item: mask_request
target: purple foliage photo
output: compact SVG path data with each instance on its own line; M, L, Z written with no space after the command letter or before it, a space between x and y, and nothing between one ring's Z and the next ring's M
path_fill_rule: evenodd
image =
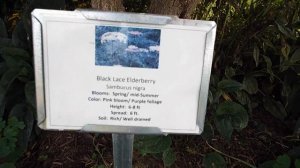
M153 29L139 28L125 27L103 26L96 26L95 33L96 54L95 59L95 65L100 66L116 66L127 67L148 68L157 69L159 65L160 38L161 33L161 29Z

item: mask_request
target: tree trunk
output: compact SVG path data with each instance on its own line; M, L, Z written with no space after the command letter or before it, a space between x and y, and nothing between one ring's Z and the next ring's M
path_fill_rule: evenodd
M150 6L149 7L147 13L159 14L164 15L176 15L180 17L181 18L191 18L191 14L195 9L197 4L201 0L151 0ZM123 0L92 0L91 2L92 8L103 10L116 11L124 11L123 2Z
M106 11L124 11L123 2L122 0L91 0L91 4L92 8L101 10Z
M149 13L152 13L166 15L176 15L181 18L191 18L191 15L195 9L200 0L161 0L163 1L157 0L152 0L149 9Z

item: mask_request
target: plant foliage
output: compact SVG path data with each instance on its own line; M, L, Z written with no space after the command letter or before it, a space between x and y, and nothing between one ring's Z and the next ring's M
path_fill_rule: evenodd
M220 115L220 109L223 109L224 103L230 102L235 104L227 107L226 111L235 111L237 103L243 106L251 116L253 111L261 111L262 108L279 120L283 122L282 124L295 123L299 116L296 109L300 106L294 102L299 98L300 85L299 38L299 1L265 1L259 0L253 1L243 0L238 3L231 1L202 1L193 16L198 19L205 19L216 20L218 25L218 39L216 45L214 64L212 74L210 91L211 95L210 99L209 108L215 113L216 123L222 120L224 125L229 125L229 122L224 122L228 116ZM218 129L221 134L226 134L230 137L231 132L229 126L226 133ZM241 128L242 129L247 125L247 121ZM235 113L234 115L239 115L239 113Z
M214 60L213 65L210 89L208 109L209 116L205 125L204 134L213 133L211 126L215 128L222 136L229 141L234 131L241 131L247 126L249 121L253 121L256 114L261 113L272 116L274 120L278 120L282 127L289 129L292 136L299 136L300 113L297 111L300 107L299 101L300 95L300 42L299 38L300 28L300 2L295 0L288 1L282 0L247 0L237 1L205 0L200 2L196 10L193 15L195 19L215 20L218 26ZM263 164L273 167L292 167L293 163L300 156L290 158L290 155L282 155L273 161L269 161ZM297 147L293 152L300 150Z
M174 163L176 159L176 155L175 154L171 148L171 145L172 141L170 136L138 136L135 140L135 142L134 147L139 150L139 152L143 155L151 154L154 155L159 155L163 160L165 166L170 166Z
M226 167L226 163L223 157L219 154L215 152L211 152L213 153L209 153L204 156L203 163L205 168L224 168Z
M0 14L1 12L0 25L0 118L0 167L15 167L15 163L26 149L29 142L34 136L36 134L35 115L35 91L32 50L31 33L30 12L35 8L61 9L65 8L65 0L55 0L50 2L43 0L33 0L25 2L21 0L13 1L5 0L1 2ZM21 6L23 10L23 14L16 14L19 16L19 21L15 24L9 25L14 28L10 33L6 27L9 23L8 15L10 11L8 10L20 10Z

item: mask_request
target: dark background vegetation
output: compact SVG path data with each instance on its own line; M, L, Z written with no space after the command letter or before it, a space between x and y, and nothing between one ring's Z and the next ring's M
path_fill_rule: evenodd
M35 8L58 9L72 10L76 8L88 8L92 7L104 9L111 5L111 9L135 12L150 12L164 14L174 14L184 18L214 20L218 26L208 103L205 129L201 136L173 136L136 136L133 165L137 167L227 167L300 168L300 112L300 40L299 36L300 24L300 2L296 0L246 0L236 1L208 0L196 1L192 0L182 1L170 0L160 1L140 0L108 1L92 0L92 2L80 0L0 0L0 88L0 168L23 167L112 167L111 135L68 132L51 132L39 130L36 125L36 118L31 36L30 11Z

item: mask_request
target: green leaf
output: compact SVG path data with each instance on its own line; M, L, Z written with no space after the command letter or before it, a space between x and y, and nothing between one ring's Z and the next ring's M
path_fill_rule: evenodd
M11 162L16 163L20 158L23 154L25 151L26 150L21 149L18 145L17 148L16 148L7 156L5 158L7 162ZM18 141L20 141L19 139Z
M243 105L247 105L245 104L249 103L250 100L248 94L244 91L237 91L236 94L237 97L236 97L240 104L241 103Z
M168 136L142 136L138 138L136 138L135 147L136 148L140 151L142 155L157 153L161 153L170 148L172 141L170 137Z
M10 113L10 116L18 117L19 121L23 121L25 125L25 129L21 132L20 133L18 138L21 140L18 143L18 145L24 149L26 149L33 129L34 119L33 111L29 110L32 108L27 108L25 104L18 104L14 106Z
M288 60L290 51L290 46L287 44L285 44L281 49L282 54L286 60Z
M10 147L7 145L7 140L8 142L7 138L3 138L3 136L0 140L0 157L4 157L8 155L11 151Z
M300 49L299 48L296 50L295 51L291 57L290 60L291 63L295 63L299 61L300 61Z
M219 76L215 74L211 74L210 80L210 84L213 86L216 86L218 84L219 80Z
M4 38L0 37L0 48L5 47L13 47L13 45L12 40L8 38Z
M20 70L20 73L18 77L19 80L25 83L31 81L33 78L33 74L34 76L33 71L34 71L32 67L28 64L27 63L25 64L24 65Z
M203 160L203 164L205 168L224 168L226 167L226 163L223 157L219 154L215 152L211 152L213 153L209 153L204 156Z
M238 130L238 131L244 128L248 125L248 114L244 107L234 102L224 102L220 104L219 104L216 111L216 116L215 121L216 127L219 132L226 140L230 140L233 130L234 129Z
M1 49L1 54L6 55L12 57L16 57L22 59L26 61L31 61L31 57L32 58L28 52L28 51L25 50L20 48L12 47L5 47Z
M272 67L272 62L270 58L265 56L263 56L264 59L266 63L267 67L267 71L269 74L273 74Z
M17 67L24 66L22 65L27 64L26 61L31 62L31 57L27 51L22 49L17 48L5 47L0 50L0 53L5 61L8 67L14 68Z
M23 122L19 121L18 120L16 117L10 117L8 120L8 125L13 127L14 128L20 129L24 129L25 126Z
M254 46L253 53L253 57L256 64L256 68L259 64L259 55L260 55L258 46L257 45L256 43Z
M201 137L206 140L212 138L214 135L214 131L213 127L210 122L206 121L204 125L204 129L202 133L201 132Z
M8 89L13 81L17 78L19 74L19 70L17 69L10 69L4 73L0 81L0 107L4 106L3 105L5 96L8 90ZM0 115L0 116L4 115L2 113L4 111L0 110L1 114Z
M255 94L258 90L258 84L257 80L253 77L251 77L247 76L249 77L244 77L243 83L244 87L243 88L250 94Z
M30 81L32 82L28 82L25 87L25 94L27 102L33 107L36 107L36 103L35 92L35 85L34 81Z
M0 168L15 168L15 167L14 163L2 163L1 165L0 163Z
M300 168L300 159L296 159L295 162L295 168Z
M213 103L217 103L218 105L219 101L219 100L223 93L223 91L219 90L217 91L216 91L213 97L214 97L213 102Z
M0 81L0 86L6 87L8 86L15 80L19 73L19 69L9 69L9 70L5 72L5 73L2 77Z
M240 114L234 115L231 120L232 120L232 124L233 128L239 131L245 128L248 124L248 120L249 120L247 112L245 111L244 113Z
M5 24L2 19L1 17L0 20L0 37L5 38L8 36Z
M16 149L17 137L20 131L20 130L24 128L24 126L23 122L18 121L16 117L9 117L8 120L6 127L4 128L2 132L2 136L0 139L0 157L14 158L16 154L20 154L18 156L22 154L18 152L19 150L20 149ZM15 160L18 158L14 159Z
M225 72L226 77L229 78L230 78L235 75L235 72L234 68L230 67L226 67Z
M176 156L172 149L169 149L163 152L163 160L165 167L169 167L169 166L173 165L176 159Z
M248 119L248 114L245 108L239 104L234 102L226 101L228 102L224 102L218 105L216 113L217 117L225 118L229 118L231 121L232 127L235 129L241 130L247 126L249 118Z
M12 139L17 136L18 132L18 130L12 127L6 127L3 132L3 135L8 138Z
M230 119L229 118L217 117L215 121L215 123L216 127L219 132L225 139L229 141L231 138L231 136L233 131L233 127Z
M280 23L276 21L277 22L275 22L279 31L284 35L289 38L296 40L296 36L294 36L292 31L291 30Z
M281 102L273 100L273 99L266 97L263 98L264 107L266 110L266 111L270 112L273 116L280 120L283 120L287 115L287 113L284 107L281 103Z
M284 155L278 156L274 165L273 164L273 168L290 168L291 162L291 160L289 156L285 154Z
M269 39L263 39L263 43L265 47L266 46L270 47L271 49L276 50L276 48ZM266 48L264 47L265 49L266 51Z
M232 80L223 80L218 83L218 88L225 91L232 92L237 91L241 89L243 85L239 82Z
M21 104L16 104L12 109L10 112L9 116L12 117L17 118L19 120L23 119L25 114L26 114L26 107L24 103L19 103Z

